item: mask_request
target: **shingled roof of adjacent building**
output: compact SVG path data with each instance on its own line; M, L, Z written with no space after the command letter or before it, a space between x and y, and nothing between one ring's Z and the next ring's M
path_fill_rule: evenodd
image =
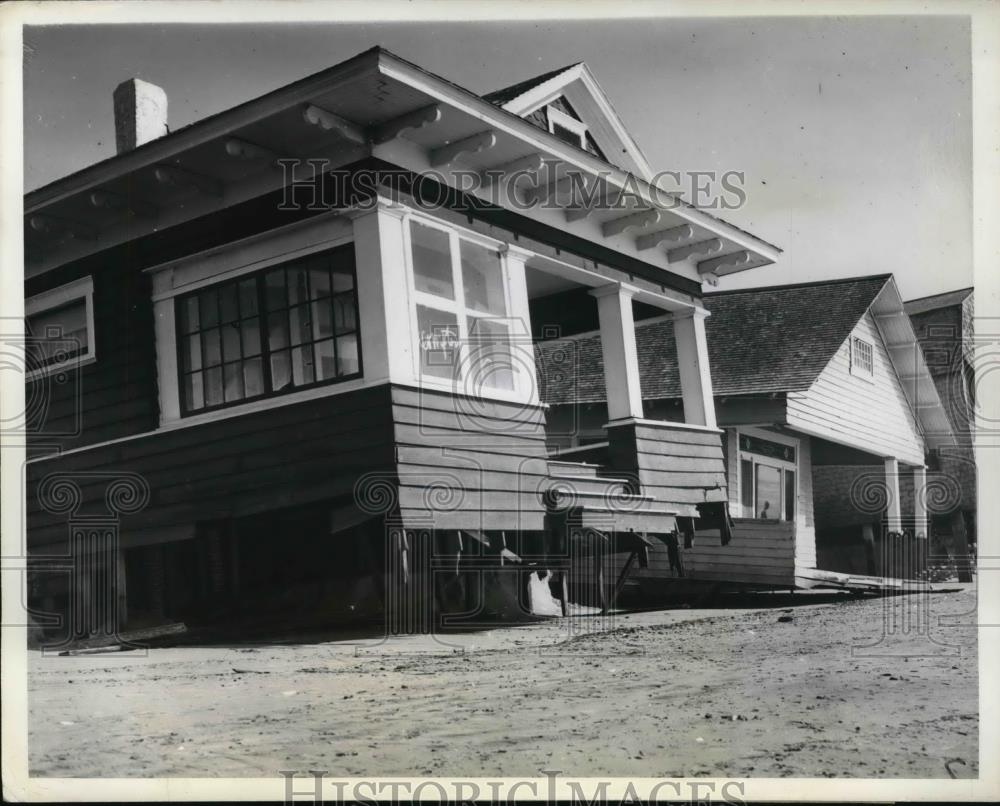
M906 313L911 316L929 311L960 304L972 294L974 289L971 287L937 294L909 300L904 303Z
M714 293L705 296L704 305L711 313L706 324L713 389L716 396L777 393L806 390L820 374L892 276L884 275ZM606 398L600 337L598 332L537 344L541 399L548 403L603 402ZM642 392L645 399L677 398L681 395L672 322L660 317L636 323L636 337Z
M499 107L503 105L547 81L565 72L580 63L578 62L546 73L486 94L481 97Z

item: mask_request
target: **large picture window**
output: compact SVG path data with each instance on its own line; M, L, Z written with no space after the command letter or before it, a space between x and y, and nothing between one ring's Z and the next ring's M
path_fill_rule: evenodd
M423 377L461 383L462 391L475 394L482 390L515 390L519 375L512 359L508 291L503 255L496 248L439 227L411 219L409 232L418 337L419 371Z
M361 362L353 245L296 260L177 298L177 335L182 409L185 415L360 376Z

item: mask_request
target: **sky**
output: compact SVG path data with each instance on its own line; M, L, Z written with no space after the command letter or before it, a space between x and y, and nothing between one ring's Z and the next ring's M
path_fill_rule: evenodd
M746 203L722 217L785 250L777 264L724 278L723 289L893 272L906 299L972 285L972 166L970 28L967 17L896 17L723 19L668 18L575 22L418 23L218 25L103 25L26 27L24 76L25 190L31 190L114 154L112 91L122 81L134 76L162 86L168 94L170 127L176 129L330 66L378 44L436 74L480 94L580 60L587 63L655 171L743 171Z

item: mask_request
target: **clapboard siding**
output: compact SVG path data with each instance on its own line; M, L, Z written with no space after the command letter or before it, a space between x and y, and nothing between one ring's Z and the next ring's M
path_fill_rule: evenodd
M548 475L544 408L537 406L467 398L430 390L392 386L392 416L399 480L399 509L404 522L425 523L441 528L541 530L544 525L545 508L541 493Z
M159 415L158 407L152 310L148 278L125 261L103 265L97 271L70 267L27 282L24 293L27 298L86 276L92 276L96 360L68 372L65 377L50 374L27 383L26 400L42 402L30 423L29 448L59 448L64 450L148 431L156 427Z
M697 532L693 547L683 550L684 569L690 578L717 581L744 582L785 586L795 585L796 547L795 525L787 522L768 522L736 518L733 537L728 545L722 546L718 530Z
M683 515L696 515L695 504L710 501L726 501L726 479L722 443L722 432L684 427L666 422L640 421L609 427L609 464L612 469L636 480L642 492L653 497L659 505Z
M789 392L787 402L787 424L844 444L850 445L877 455L893 456L910 463L922 464L924 456L922 437L882 338L869 311L859 322L854 333L872 342L874 346L874 379L853 376L850 371L850 338L843 343L829 363L809 389L804 392Z
M127 548L129 529L169 527L223 517L236 517L298 504L352 495L358 478L369 472L382 473L391 484L395 477L389 386L380 386L190 427L170 429L52 459L32 461L28 464L27 497L29 544L35 548L65 544L67 516L45 512L37 496L38 484L50 473L67 474L78 483L81 495L80 513L104 513L104 492L108 479L86 474L139 473L150 487L150 502L141 512L123 518L122 537Z

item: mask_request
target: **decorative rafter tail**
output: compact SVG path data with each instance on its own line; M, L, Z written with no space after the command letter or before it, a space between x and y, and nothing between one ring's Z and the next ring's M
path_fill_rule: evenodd
M369 138L373 144L381 144L391 140L408 130L417 130L426 126L439 122L441 118L441 109L439 105L433 104L410 112L371 127L369 131Z
M435 167L448 166L463 154L474 154L493 148L497 142L496 133L492 130L487 130L442 146L432 149L429 156L430 164Z
M706 240L678 247L668 251L667 255L669 263L680 262L699 255L710 255L722 250L723 246L721 239L717 238L711 238Z
M694 237L694 228L689 224L683 224L678 226L652 233L640 235L636 242L637 249L641 251L655 248L663 244L678 244Z

